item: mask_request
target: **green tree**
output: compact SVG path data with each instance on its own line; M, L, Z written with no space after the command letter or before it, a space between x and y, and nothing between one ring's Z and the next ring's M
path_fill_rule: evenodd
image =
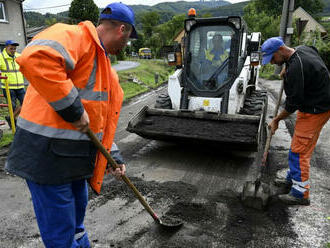
M98 20L99 14L99 10L97 6L94 2L93 0L73 0L69 9L69 17L73 19L73 23L77 23L83 21L88 20L96 24Z
M142 29L145 36L146 37L151 37L154 27L158 25L159 23L159 18L160 20L159 14L155 11L151 11L153 12L144 12L142 16L141 17Z
M253 3L255 6L257 13L260 12L264 11L265 13L273 16L277 16L281 15L282 11L283 5L284 0L253 0L249 5ZM295 8L301 7L307 11L309 13L314 16L322 12L325 5L324 0L295 0Z
M250 32L261 32L262 36L263 41L264 40L270 37L277 36L278 36L279 32L280 22L280 16L274 16L270 15L263 11L258 11L255 5L256 5L256 1L254 1L250 3L244 8L244 17L243 17L247 24Z
M45 20L45 24L48 26L50 26L56 23L57 23L57 19L55 17L51 17L46 19Z

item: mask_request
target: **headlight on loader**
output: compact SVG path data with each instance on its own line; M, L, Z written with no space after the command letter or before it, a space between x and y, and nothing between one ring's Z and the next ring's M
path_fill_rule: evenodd
M168 59L168 63L172 63L176 61L175 54L176 53L168 53L167 58Z
M258 52L251 52L250 58L250 62L252 66L258 66L260 62L260 53Z

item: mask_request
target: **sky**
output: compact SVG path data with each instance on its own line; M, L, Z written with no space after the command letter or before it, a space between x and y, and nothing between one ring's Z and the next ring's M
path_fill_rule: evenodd
M68 10L72 1L73 0L25 0L23 3L23 7L25 11L35 11L44 14L47 12L52 13L56 13ZM116 1L120 1L128 5L136 5L140 4L147 5L151 5L149 6L155 5L159 3L166 2L176 2L179 0L117 0ZM116 0L94 0L94 2L98 7L103 8L108 4L115 1ZM225 0L232 3L235 3L245 1L249 1L247 0ZM184 0L187 2L194 2L199 0Z

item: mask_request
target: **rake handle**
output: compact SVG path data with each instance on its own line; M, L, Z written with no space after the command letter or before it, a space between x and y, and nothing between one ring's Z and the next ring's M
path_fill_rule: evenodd
M269 150L271 141L273 135L270 131L270 133L267 138L266 142L263 156L262 161L262 166L265 166L268 155ZM276 117L278 113L279 107L282 97L284 86L284 80L282 80L281 83L281 85L279 93L279 97L277 103L275 107L274 113L274 117Z
M121 177L124 182L130 187L140 202L152 217L156 222L160 223L160 219L159 218L154 211L145 200L141 194L130 180L126 175L122 175ZM87 134L96 147L97 147L107 160L110 165L113 169L119 168L119 167L114 159L113 159L109 153L103 145L91 130L92 129L88 128L87 133Z

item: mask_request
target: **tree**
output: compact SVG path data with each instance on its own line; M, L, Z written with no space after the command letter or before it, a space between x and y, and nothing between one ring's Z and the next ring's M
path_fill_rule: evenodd
M281 15L282 11L283 5L284 0L254 0L249 3L249 5L252 4L255 6L257 13L260 12L264 11L267 15L277 16ZM322 12L325 5L324 0L295 0L295 8L301 7L307 11L309 13L315 17L317 14Z
M154 11L152 12L146 12L141 16L142 28L143 32L145 36L146 37L150 37L152 36L153 28L159 24L159 18L160 18L158 13Z
M279 34L280 20L280 16L274 16L270 15L263 11L259 12L255 6L256 2L255 1L250 3L244 8L244 17L243 17L247 24L250 32L261 32L263 41L264 40L274 36L278 36Z
M51 17L46 19L45 20L45 24L48 26L50 26L56 23L57 23L57 19L55 17Z
M77 23L82 21L89 20L96 24L98 20L99 16L99 10L97 6L94 2L93 0L73 0L69 9L69 17L73 19L73 23Z

